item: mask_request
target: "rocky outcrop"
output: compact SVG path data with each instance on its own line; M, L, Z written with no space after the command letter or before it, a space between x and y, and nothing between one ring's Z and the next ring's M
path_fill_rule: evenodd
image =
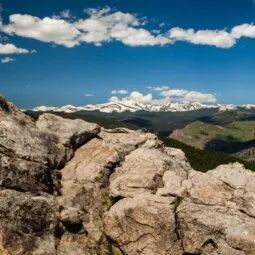
M237 163L221 166L204 174L193 170L181 149L165 148L155 135L121 128L111 130L107 130L96 125L79 120L68 120L48 113L41 115L37 121L24 114L13 105L0 98L0 254L7 255L107 255L111 254L120 255L198 255L252 255L255 251L255 174Z

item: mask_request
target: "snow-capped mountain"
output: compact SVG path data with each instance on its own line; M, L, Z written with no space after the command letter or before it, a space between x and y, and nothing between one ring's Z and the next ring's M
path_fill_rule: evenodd
M129 111L134 112L139 111L162 112L177 112L192 111L201 109L216 108L220 111L232 110L236 110L240 107L248 109L255 108L255 105L250 105L252 104L238 106L229 104L230 105L207 105L199 103L189 102L191 103L183 102L172 103L154 104L144 104L136 102L108 102L110 103L101 104L80 106L66 105L61 107L57 107L39 106L32 109L34 111L40 111L44 112L48 111L59 112L63 112L70 113L80 111L98 111L108 113Z

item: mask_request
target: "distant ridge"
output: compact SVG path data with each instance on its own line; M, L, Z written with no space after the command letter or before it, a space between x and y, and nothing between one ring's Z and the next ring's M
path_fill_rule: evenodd
M199 103L193 102L164 103L162 104L144 104L136 102L108 102L110 103L90 105L80 106L66 105L61 107L43 106L39 106L32 109L34 111L49 112L47 111L60 112L64 112L69 113L81 111L98 111L107 113L118 112L123 112L127 111L134 112L138 111L159 112L181 112L212 108L217 109L220 111L233 110L238 110L238 108L244 108L248 109L255 108L255 105L251 104L240 105L240 106L230 104L226 105L219 105L221 104L213 105L207 105Z

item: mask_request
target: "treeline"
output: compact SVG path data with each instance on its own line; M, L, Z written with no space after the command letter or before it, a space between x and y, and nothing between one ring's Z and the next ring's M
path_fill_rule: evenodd
M235 157L222 153L213 151L205 150L201 150L185 144L176 140L168 138L161 137L161 139L164 143L165 146L169 147L178 148L182 150L186 155L186 156L192 167L196 170L203 172L214 169L215 168L220 165L238 162L242 164L248 169L255 171L255 163L251 162L244 161Z

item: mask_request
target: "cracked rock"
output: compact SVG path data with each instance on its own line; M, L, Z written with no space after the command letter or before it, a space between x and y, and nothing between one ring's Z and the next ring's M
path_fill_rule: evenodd
M174 205L175 199L173 198L162 197L154 195L140 195L133 198L126 198L121 200L111 207L110 211L105 214L104 221L104 226L105 232L111 239L115 241L120 248L125 254L132 255L150 255L154 254L167 255L177 255L182 254L182 249L175 230L176 226L175 224Z

